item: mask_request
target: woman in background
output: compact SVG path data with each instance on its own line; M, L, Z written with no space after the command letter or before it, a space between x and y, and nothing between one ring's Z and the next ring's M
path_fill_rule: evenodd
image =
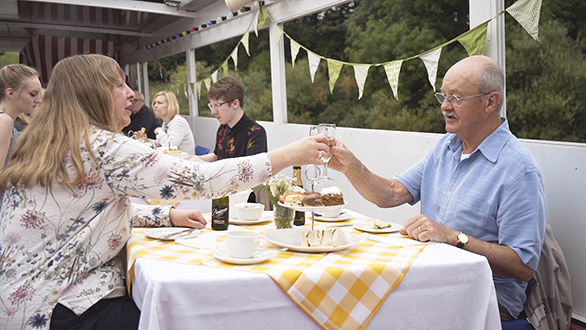
M190 155L195 155L195 143L192 131L186 119L179 115L179 107L177 99L173 92L165 91L161 91L154 96L152 104L152 108L156 116L163 120L163 125L155 130L157 144L165 148L176 147L180 150Z
M33 110L33 112L20 114L15 120L14 122L14 126L18 132L22 132L26 127L29 123L32 115L34 115L34 111L42 104L42 100L44 92L44 88L41 89L40 97L41 101L39 103Z
M202 200L221 197L259 185L283 169L298 164L321 164L318 155L329 150L325 136L310 136L268 153L207 163L198 163L161 153L120 133L121 129L129 124L134 92L125 84L125 75L115 60L102 55L74 55L55 64L44 98L43 104L17 142L10 162L0 174L0 192L3 206L0 210L0 329L137 329L140 312L128 295L124 279L126 272L122 255L134 223L141 218L141 225L179 225L200 228L206 223L201 214L186 214L176 209L159 210L150 214L137 215L129 200L130 196L171 201Z
M0 171L4 168L8 161L17 139L20 134L14 126L16 118L23 114L34 112L35 108L41 103L41 91L42 89L37 70L21 64L10 64L0 69Z

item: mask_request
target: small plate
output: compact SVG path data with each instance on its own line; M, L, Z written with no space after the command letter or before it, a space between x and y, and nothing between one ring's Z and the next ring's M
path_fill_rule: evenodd
M297 211L310 212L315 212L319 213L319 212L324 210L328 210L340 207L340 206L344 207L348 204L346 202L343 204L328 206L300 206L286 205L280 202L278 202L279 205L284 207L293 209Z
M162 228L156 228L150 229L145 232L146 236L155 239L163 240L167 240L171 241L176 239L174 238L188 238L186 237L192 238L197 237L200 233L201 230L196 229L190 232L187 232L183 234L179 234L169 237L165 237L174 233L179 233L183 231L189 230L189 228L183 227L164 227Z
M373 222L369 221L361 221L359 222L355 222L353 225L354 228L361 231L372 233L389 233L396 232L403 228L403 226L399 224L394 223L390 223L391 227L384 228L380 229L374 228Z
M245 259L241 258L235 258L231 257L227 249L221 249L217 250L213 250L212 255L217 259L223 262L233 264L243 265L259 263L263 262L275 256L275 251L266 251L259 253L255 254L252 258Z
M265 239L270 242L281 247L284 247L291 251L306 252L318 253L325 252L330 252L353 248L360 243L359 237L351 234L345 233L348 243L346 244L334 247L306 247L301 245L303 229L295 228L289 229L281 229L272 231L265 233Z
M315 220L326 222L335 222L344 221L349 219L353 217L347 212L346 211L342 211L338 216L333 218L329 217L325 217L316 215L315 218Z
M230 218L229 221L230 224L241 225L250 225L257 224L269 221L273 219L273 217L272 213L263 213L262 217L260 219L254 220L240 220L236 218Z

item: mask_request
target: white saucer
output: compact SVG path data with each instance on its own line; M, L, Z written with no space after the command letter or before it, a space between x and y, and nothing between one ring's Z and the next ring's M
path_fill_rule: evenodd
M275 256L275 251L265 251L260 253L254 254L252 258L245 259L239 258L235 258L231 257L227 249L218 249L212 251L212 255L217 259L223 262L233 264L243 265L259 263L263 262Z
M240 220L236 218L230 218L229 221L230 224L243 225L248 225L257 224L269 221L273 219L273 217L272 213L263 213L262 217L260 219L254 220Z
M347 212L343 211L336 217L331 217L315 216L315 220L326 222L335 222L344 221L349 219L353 217Z
M181 227L163 227L161 228L155 228L147 230L145 233L146 236L152 238L162 240L173 240L176 238L192 238L196 237L200 234L201 230L194 230L189 233L181 234L175 235L177 236L165 237L166 236L175 233L177 233L188 230L191 228Z
M353 227L358 230L371 233L389 233L396 232L403 228L403 226L399 224L393 223L388 223L392 225L390 227L379 229L380 228L375 228L373 223L370 221L360 221L355 223L354 222Z

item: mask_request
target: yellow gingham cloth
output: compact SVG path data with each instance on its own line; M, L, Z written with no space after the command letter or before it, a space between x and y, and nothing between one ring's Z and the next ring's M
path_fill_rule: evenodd
M235 265L224 263L212 257L210 251L186 247L170 241L163 241L147 238L144 233L149 228L135 228L128 243L128 280L129 288L134 276L133 269L134 259L141 257L195 264L203 264L207 266L264 273L273 278L286 293L319 324L325 329L364 329L391 291L399 284L412 262L425 246L395 247L362 239L355 249L328 253L300 253L288 251L281 251L274 257L262 263L249 265ZM253 230L262 233L275 229L273 222L256 226L245 226L243 230ZM218 242L222 242L225 235L206 229L201 235L218 234ZM360 234L357 230L352 234Z

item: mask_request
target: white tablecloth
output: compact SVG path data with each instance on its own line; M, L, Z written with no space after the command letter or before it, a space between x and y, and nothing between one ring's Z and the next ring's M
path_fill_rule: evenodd
M135 280L132 287L133 298L141 311L140 329L159 330L192 329L321 329L269 276L264 274L214 268L201 265L193 265L139 258L135 263ZM413 263L402 281L390 295L368 325L366 329L500 329L501 327L492 275L487 261L484 257L444 244L432 243L423 250Z

